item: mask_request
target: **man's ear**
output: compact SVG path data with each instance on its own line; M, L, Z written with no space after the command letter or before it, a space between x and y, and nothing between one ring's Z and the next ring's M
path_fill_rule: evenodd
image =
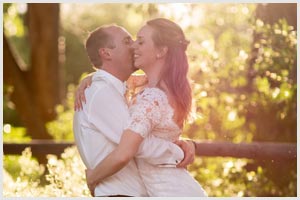
M110 59L111 54L109 50L106 48L100 48L98 51L98 55L102 58L106 59Z

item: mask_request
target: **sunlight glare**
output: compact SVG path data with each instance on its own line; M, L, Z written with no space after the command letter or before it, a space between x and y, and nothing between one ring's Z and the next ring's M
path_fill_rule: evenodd
M234 99L230 96L226 96L225 99L225 101L229 104L230 104L234 103Z
M249 13L249 8L245 6L245 7L242 8L242 13L246 15Z
M5 124L3 127L3 131L6 133L10 133L11 131L11 125L9 124Z
M207 65L206 61L204 61L200 63L200 67L203 72L210 72L211 70Z
M27 11L27 4L25 3L20 3L18 4L17 5L17 9L18 13L23 14L25 14Z
M239 191L237 195L239 197L243 197L244 196L244 192L243 191Z
M285 91L284 94L285 97L289 97L290 96L290 92L289 91Z
M280 91L280 90L277 86L272 93L272 97L275 98L279 95Z
M241 59L246 60L248 58L248 54L243 50L240 50L239 52L239 56Z
M201 97L207 97L207 92L206 91L202 91L200 94Z
M237 115L236 111L230 111L227 118L228 118L229 121L234 121L236 119L236 115Z
M197 12L192 12L191 5L192 4L180 3L173 3L171 4L159 4L158 7L159 12L168 18L172 18L184 29L191 25L196 26L197 26L202 23L201 22L203 19L203 12L200 11L203 9L198 8Z
M52 166L53 166L57 165L58 161L56 157L54 156L49 156L48 159L48 164Z
M212 42L209 40L204 40L201 44L202 47L204 48L210 53L214 52L214 46L213 42Z

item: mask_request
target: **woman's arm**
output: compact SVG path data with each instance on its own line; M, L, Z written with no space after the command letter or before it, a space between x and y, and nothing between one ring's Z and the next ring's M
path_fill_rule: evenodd
M94 189L99 182L104 179L114 174L124 167L135 155L138 150L139 146L143 140L142 136L134 132L129 129L128 129L123 132L119 145L112 152L93 169L91 170L87 170L86 176L88 186L92 193L93 193Z
M94 74L94 72L89 74L79 83L79 85L76 90L75 93L74 110L77 111L82 110L82 103L85 103L86 101L84 92L86 88L87 88L91 85L92 81L92 78Z

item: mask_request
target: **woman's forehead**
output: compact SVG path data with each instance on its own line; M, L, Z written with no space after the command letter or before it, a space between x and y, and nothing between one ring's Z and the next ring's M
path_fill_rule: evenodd
M137 34L137 38L142 37L144 37L151 36L153 29L148 25L143 26L140 30L139 30Z

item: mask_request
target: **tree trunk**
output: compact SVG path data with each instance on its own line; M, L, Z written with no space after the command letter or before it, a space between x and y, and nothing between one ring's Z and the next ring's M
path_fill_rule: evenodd
M58 44L59 22L59 4L55 3L47 4L30 4L28 6L28 32L30 41L31 55L31 62L28 71L22 71L20 67L20 56L10 48L7 38L4 35L4 80L5 84L13 85L12 101L14 102L17 111L27 130L27 134L31 136L32 139L50 139L52 138L48 133L45 126L45 123L56 118L55 106L61 101L60 92L62 85L60 81L60 74L58 59Z
M59 82L58 46L59 8L59 4L48 4L30 3L28 6L28 15L29 37L31 49L31 80L35 80L31 82L32 94L42 115L43 121L46 122L54 119L56 115L54 106L60 102L60 96L59 89L61 84Z
M17 62L18 58L14 58L18 55L13 56L11 49L8 44L7 39L3 36L3 44L4 50L3 54L4 60L4 82L13 86L14 89L12 95L12 100L14 103L21 119L27 129L27 133L34 139L38 138L43 139L47 139L51 138L48 133L43 122L38 109L35 105L35 103L31 96L31 92L28 87L28 81L26 81L26 72L21 71L19 66Z
M266 23L273 24L277 22L280 18L284 18L287 20L288 24L292 26L297 30L297 4L295 3L269 3L267 4L258 4L256 11L256 18L258 18L262 20Z

